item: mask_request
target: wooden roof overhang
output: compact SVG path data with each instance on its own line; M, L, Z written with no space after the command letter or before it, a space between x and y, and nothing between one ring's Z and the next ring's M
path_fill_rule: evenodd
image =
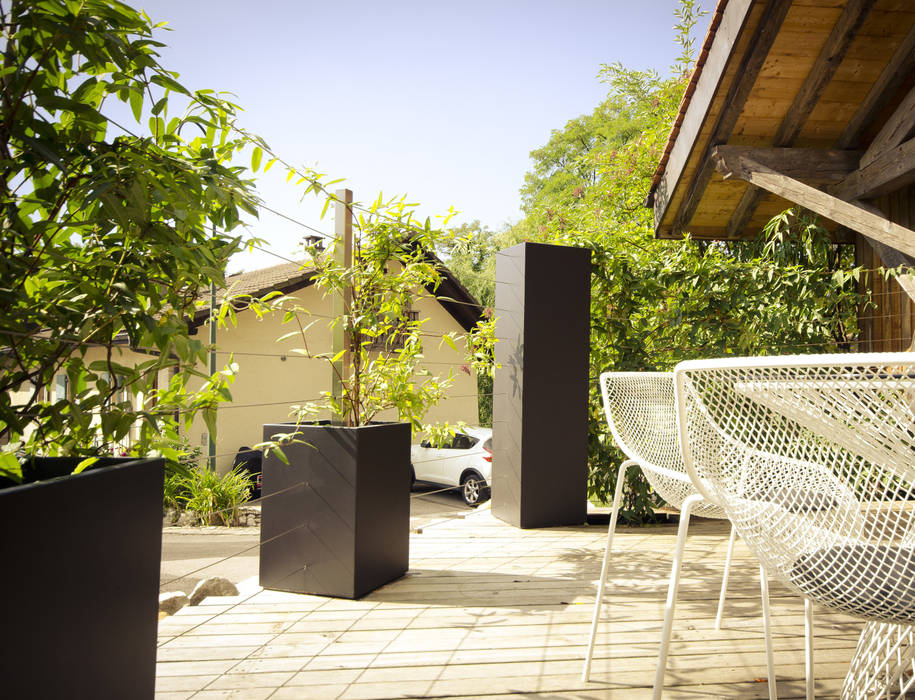
M912 0L720 0L662 159L653 179L647 205L654 208L656 236L677 239L687 232L695 238L729 240L754 237L774 215L798 204L816 213L838 241L852 242L856 230L872 243L887 265L903 264L915 258L915 232L886 218L869 200L915 182L915 6Z

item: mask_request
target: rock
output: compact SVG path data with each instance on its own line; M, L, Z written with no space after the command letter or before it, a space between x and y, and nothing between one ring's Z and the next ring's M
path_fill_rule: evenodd
M182 511L175 522L176 525L180 527L187 527L194 526L197 521L196 515L190 511Z
M169 592L160 594L159 599L159 611L168 615L172 615L189 603L189 599L187 595L179 591L177 592Z
M227 579L222 577L212 577L200 581L195 587L189 598L189 604L193 606L198 605L206 598L210 596L234 596L238 595L238 591L235 585Z
M244 527L256 527L260 525L261 519L261 511L259 507L240 507L237 512L237 521L236 525Z

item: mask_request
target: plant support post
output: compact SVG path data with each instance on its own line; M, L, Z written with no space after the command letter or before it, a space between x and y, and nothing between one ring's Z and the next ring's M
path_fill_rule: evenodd
M342 292L333 295L333 315L336 322L333 327L332 352L334 357L341 356L333 363L331 392L333 398L339 402L344 394L344 374L350 365L348 333L345 332L343 317L348 313L351 299L351 288L347 284ZM352 266L352 212L353 192L348 189L340 189L335 192L335 255L337 264L347 270Z
M210 308L209 331L209 342L210 346L209 355L209 373L211 377L216 373L216 353L215 349L216 339L216 324L215 320L216 316L216 283L211 281L210 288ZM216 466L216 448L215 437L211 431L208 431L208 457L207 466L209 470L215 471Z

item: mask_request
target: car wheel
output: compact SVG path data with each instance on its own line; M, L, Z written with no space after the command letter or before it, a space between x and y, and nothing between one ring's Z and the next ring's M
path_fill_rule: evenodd
M415 486L416 479L414 466L411 463L410 470L411 477L410 488L411 492L412 492Z
M461 494L465 503L471 507L475 507L484 502L489 498L489 489L485 481L480 474L473 472L469 472L461 478Z

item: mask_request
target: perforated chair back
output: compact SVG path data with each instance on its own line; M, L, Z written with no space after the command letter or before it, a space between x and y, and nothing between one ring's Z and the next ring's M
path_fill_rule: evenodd
M680 450L673 376L672 372L606 372L599 376L606 418L615 442L628 458L637 462L652 487L667 504L680 509L684 500L697 492L685 468ZM724 510L708 500L695 505L692 512L705 517L726 518Z
M677 405L685 468L701 493L723 505L739 534L769 572L799 594L826 606L867 620L903 624L915 623L915 400L915 355L907 353L697 360L679 364L675 371Z

